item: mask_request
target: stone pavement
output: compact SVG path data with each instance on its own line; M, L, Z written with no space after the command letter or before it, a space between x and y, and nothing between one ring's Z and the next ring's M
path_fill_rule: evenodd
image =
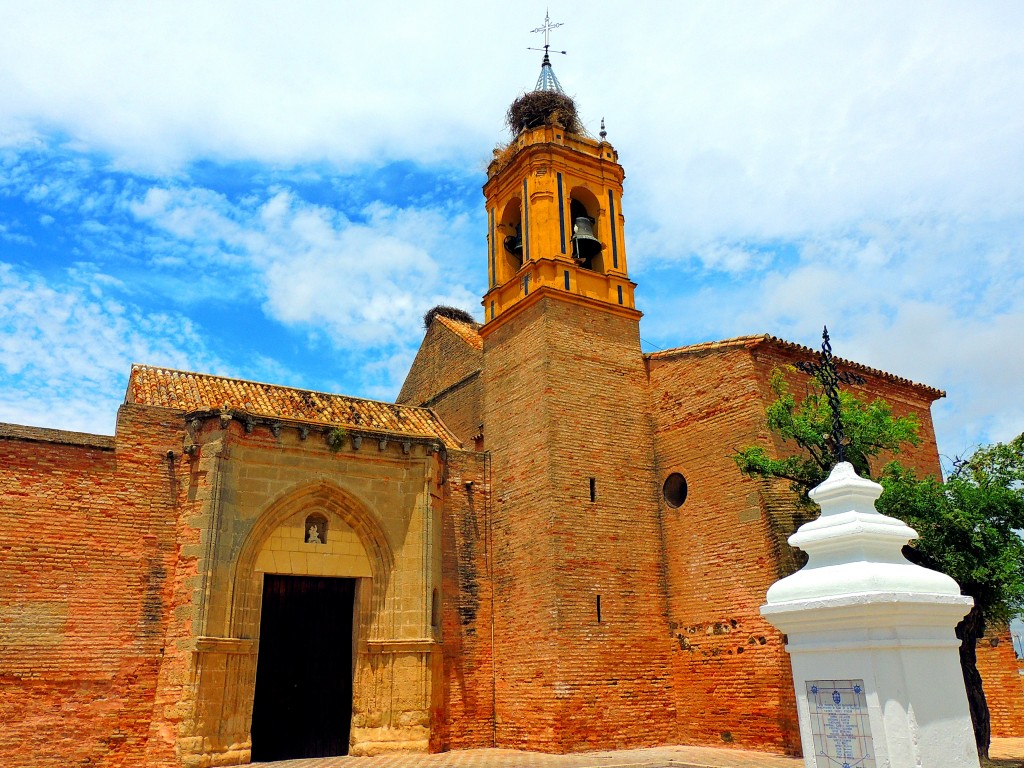
M778 768L801 768L804 764L801 758L786 757L736 749L682 746L556 755L505 749L484 749L460 750L436 754L397 754L374 757L342 757L294 760L254 764L267 768ZM1024 766L1024 738L992 739L990 754L998 766Z
M343 757L294 760L257 764L266 768L553 768L802 768L803 760L742 750L702 747L673 746L665 747L556 755L505 749L483 749L459 750L435 754L398 754L373 757Z

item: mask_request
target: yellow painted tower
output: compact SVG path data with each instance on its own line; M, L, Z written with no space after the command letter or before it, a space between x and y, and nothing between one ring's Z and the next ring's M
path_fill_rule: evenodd
M553 291L564 297L596 302L624 310L634 310L634 285L628 277L621 202L624 174L615 149L605 140L603 127L598 141L581 133L571 100L558 90L537 90L520 97L510 111L516 136L506 148L495 152L484 188L488 218L488 291L484 297L485 335L533 295ZM542 69L551 70L547 55ZM543 71L538 86L545 82Z

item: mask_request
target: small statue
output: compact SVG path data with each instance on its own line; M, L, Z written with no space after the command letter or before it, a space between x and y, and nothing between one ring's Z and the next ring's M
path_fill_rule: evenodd
M319 537L318 527L315 523L311 524L307 533L307 543L319 544L322 543Z

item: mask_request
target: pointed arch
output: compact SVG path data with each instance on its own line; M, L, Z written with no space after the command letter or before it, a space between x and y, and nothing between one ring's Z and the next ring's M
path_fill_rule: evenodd
M249 532L241 547L231 575L231 588L229 630L231 637L254 638L258 633L262 580L256 576L256 559L264 544L277 528L294 515L314 508L335 514L349 526L359 538L369 560L372 577L368 609L370 624L383 611L387 585L394 568L394 554L383 528L365 503L349 491L325 478L314 482L300 484L283 493L267 505Z

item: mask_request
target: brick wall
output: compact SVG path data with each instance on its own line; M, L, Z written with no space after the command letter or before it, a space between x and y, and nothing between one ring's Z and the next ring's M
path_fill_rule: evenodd
M675 510L663 502L670 628L675 644L673 660L679 711L679 734L681 741L795 753L800 747L789 661L780 634L758 614L767 590L779 573L779 554L761 483L741 477L730 457L732 450L756 441L762 435L764 402L760 374L744 348L726 348L698 354L649 361L651 406L655 421L659 482L675 471L685 476L688 486L687 500Z
M493 746L493 686L491 646L492 608L490 541L490 512L492 502L486 457L478 453L450 451L448 455L448 477L443 489L444 497L442 527L442 594L441 635L443 639L443 701L435 719L431 737L431 751Z
M168 424L136 410L124 408L119 416L117 450L110 438L67 437L67 433L8 428L0 442L0 490L7 524L0 533L0 718L0 751L8 765L57 766L86 764L108 766L137 765L146 747L164 635L168 576L174 568L173 536L176 468L165 453L176 446Z
M756 615L768 585L797 568L796 552L785 540L805 518L795 514L788 482L759 481L740 477L729 456L733 449L761 442L778 456L794 451L766 429L763 410L775 397L768 384L773 369L807 357L789 345L757 339L743 344L723 343L650 359L652 404L657 422L659 474L680 471L688 478L690 497L680 510L665 510L672 627L692 663L679 665L681 687L702 692L680 709L683 739L714 743L719 728L719 738L744 747L795 750L798 746L795 719L790 718L789 665L777 633ZM893 457L924 475L939 473L939 461L929 408L936 391L867 370L864 385L851 387L863 400L885 399L897 415L915 414L920 425L920 446L908 448L897 457L886 454L871 462L874 472ZM979 643L978 655L996 735L1017 735L1023 731L1024 690L1007 637L997 647ZM799 395L808 384L803 373L788 376L791 389Z
M940 474L939 458L930 407L938 392L934 390L867 370L860 370L865 379L863 385L843 385L866 403L880 398L889 404L896 416L914 416L919 426L918 434L920 441L917 447L906 445L899 455L886 452L870 461L871 471L877 474L888 461L898 458L903 465L913 469L921 476ZM750 356L762 398L762 404L757 423L757 438L742 445L763 444L776 456L789 455L797 449L793 442L786 443L768 429L764 421L764 409L777 398L769 383L773 371L793 366L797 362L809 358L805 351L775 342L762 341L744 346ZM792 494L788 481L762 482L762 494L775 548L779 555L779 578L798 569L797 551L788 545L787 539L801 524L817 516L817 511L799 510L792 504ZM796 371L789 371L786 376L790 389L799 401L808 390L809 376Z
M444 718L440 626L442 586L443 465L433 440L366 440L358 450L350 440L332 451L319 431L304 441L296 428L257 426L250 434L238 421L219 431L216 416L197 430L198 452L183 457L183 442L190 442L181 411L126 404L119 411L116 439L12 427L0 428L0 484L7 524L0 533L0 750L11 765L179 766L246 762L262 571L356 576L358 621L353 734L357 752L427 748L431 724ZM281 564L259 557L265 547L293 531L305 508L321 510L342 531L357 534L376 570L366 579L366 557L344 558L326 547ZM460 528L468 532L474 508L459 479L451 492ZM464 459L485 496L479 457ZM452 659L463 679L476 675L468 659ZM457 704L462 723L476 718L474 707ZM436 588L438 625L432 608Z
M655 495L653 447L636 316L542 294L485 338L485 399L488 448L493 452L495 569L496 656L498 671L498 745L551 750L575 750L670 742L674 735L676 698L672 689L671 640L666 630L660 523ZM596 499L591 501L591 477Z
M977 646L977 662L990 712L992 737L1024 737L1024 675L1020 674L1024 668L1016 658L1009 629L1005 627L996 627L990 629Z
M543 328L531 318L517 315L485 341L484 389L485 393L485 440L492 457L492 522L495 634L495 661L497 669L497 745L553 748L557 723L554 707L554 661L557 656L556 625L552 613L558 595L552 565L558 560L559 551L549 529L551 514L547 502L549 491L546 481L552 470L548 434L542 423L547 412Z
M474 439L483 421L481 380L482 353L450 328L443 319L435 319L426 334L397 399L397 403L432 408L466 447L474 448Z

